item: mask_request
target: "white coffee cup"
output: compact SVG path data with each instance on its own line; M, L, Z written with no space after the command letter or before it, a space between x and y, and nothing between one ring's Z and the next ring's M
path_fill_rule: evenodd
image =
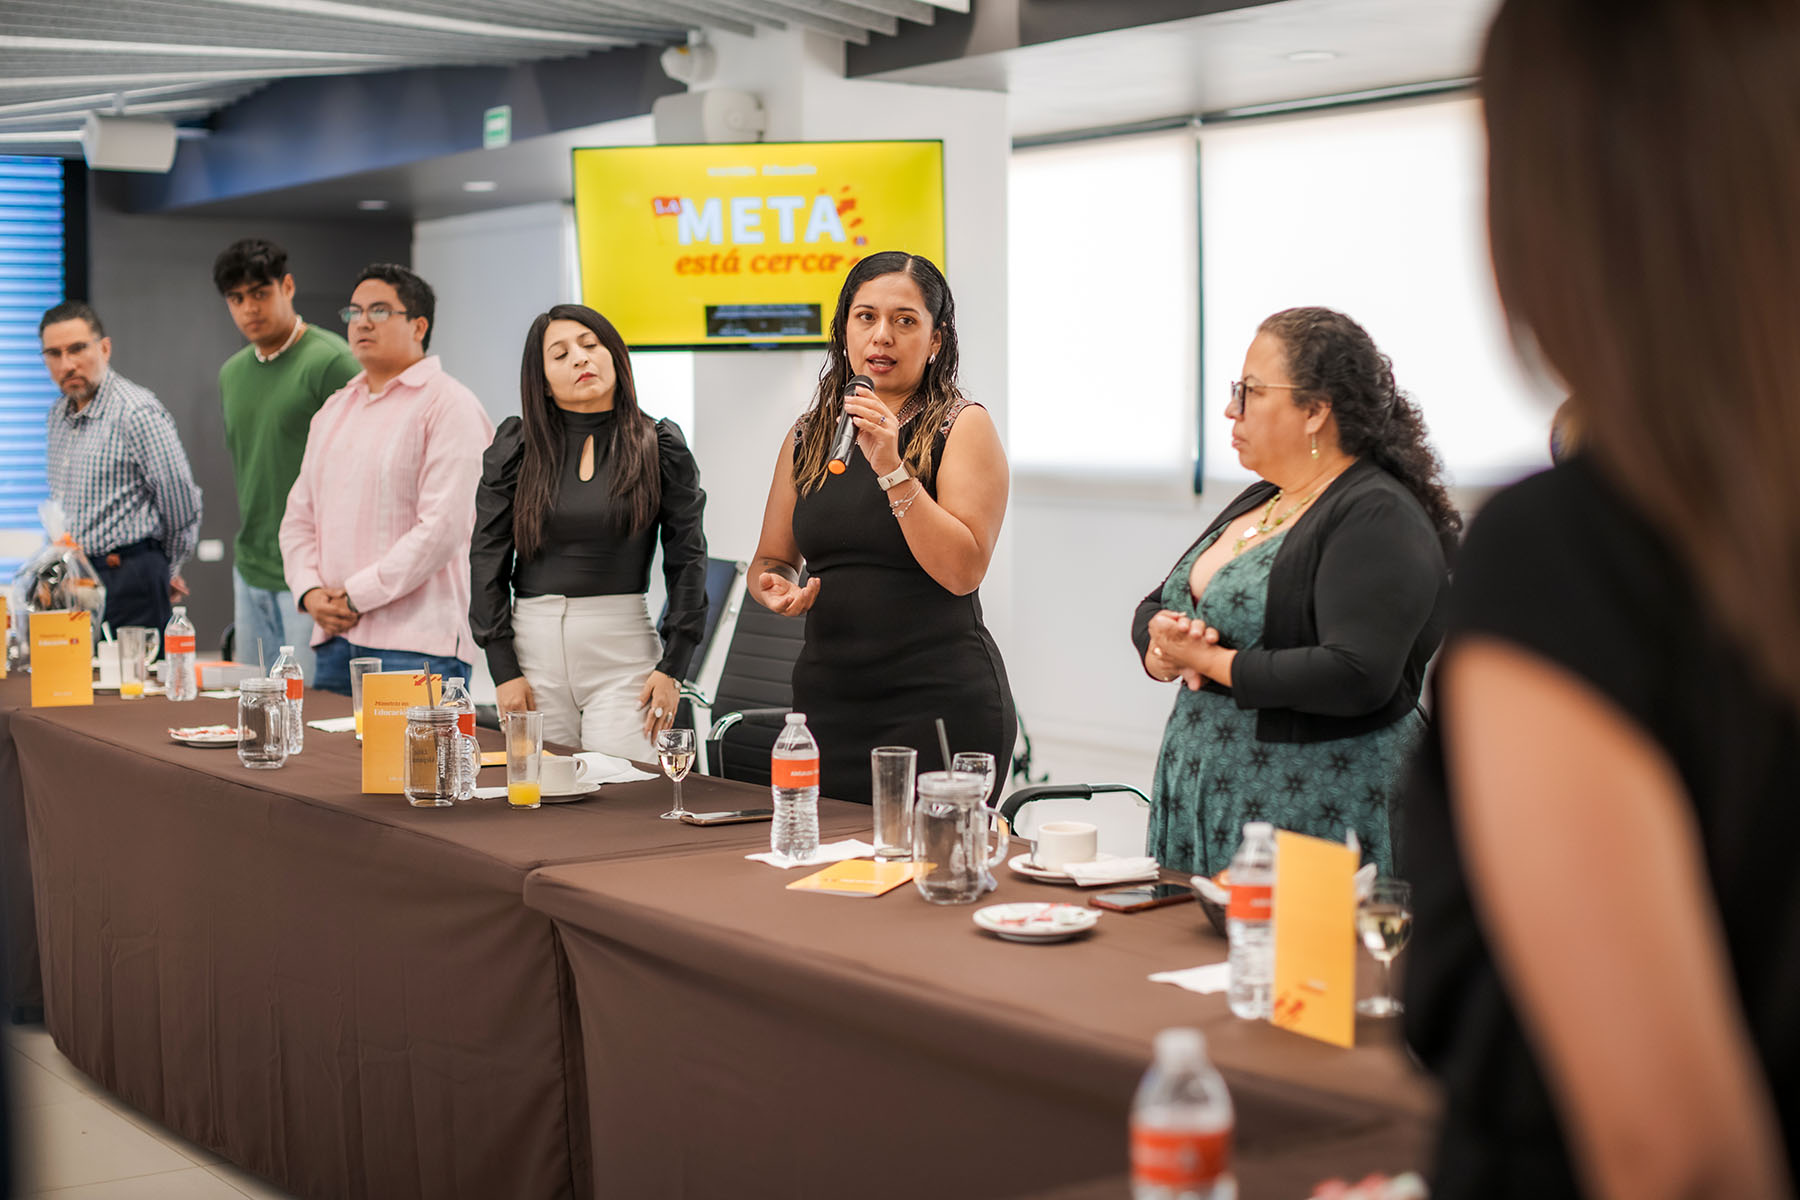
M101 642L97 647L93 665L98 672L97 686L116 689L120 684L120 647L117 641Z
M587 762L577 758L545 754L540 761L540 784L543 795L560 795L575 791L587 772Z
M1036 831L1036 847L1033 857L1033 864L1042 869L1060 872L1068 863L1087 863L1095 860L1097 853L1097 828L1093 824L1075 821L1052 821L1039 826Z

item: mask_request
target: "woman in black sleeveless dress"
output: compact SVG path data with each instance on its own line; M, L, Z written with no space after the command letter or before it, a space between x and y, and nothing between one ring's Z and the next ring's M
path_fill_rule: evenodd
M827 797L870 802L869 750L881 744L915 747L922 771L939 767L935 719L944 719L953 751L982 750L994 754L1000 780L1007 774L1017 723L1003 661L982 619L978 595L1004 515L1008 478L1004 452L987 410L964 399L956 386L957 348L953 302L941 272L925 258L886 251L861 260L846 277L833 320L831 349L813 406L785 440L774 476L753 571L751 594L774 611L807 619L805 643L793 673L794 707L805 714L821 750L821 790ZM856 446L838 474L829 465L835 431L846 410L857 428ZM852 375L865 375L875 386L850 386ZM797 581L802 562L812 576L802 588Z

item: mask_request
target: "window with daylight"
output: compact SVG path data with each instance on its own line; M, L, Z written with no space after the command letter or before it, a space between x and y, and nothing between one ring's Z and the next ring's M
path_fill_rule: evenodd
M1021 150L1012 155L1009 182L1009 459L1020 471L1186 479L1193 459L1198 344L1197 231L1194 133L1186 129Z
M1477 487L1502 484L1547 464L1547 424L1557 398L1516 364L1494 292L1486 242L1484 142L1478 101L1460 98L1401 106L1208 126L1200 135L1204 351L1201 414L1208 479L1247 479L1230 449L1225 405L1259 321L1276 310L1317 304L1343 311L1362 324L1393 361L1399 386L1420 404L1453 483Z
M44 311L64 299L64 188L62 160L55 158L0 156L0 584L9 584L21 563L19 546L42 531L36 507L48 496L45 462L45 420L56 393L42 365L36 324Z

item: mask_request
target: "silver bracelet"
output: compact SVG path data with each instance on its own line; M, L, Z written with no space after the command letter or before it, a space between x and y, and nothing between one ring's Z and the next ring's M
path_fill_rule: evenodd
M922 482L915 480L915 487L903 501L889 501L890 512L898 519L903 518L923 490Z

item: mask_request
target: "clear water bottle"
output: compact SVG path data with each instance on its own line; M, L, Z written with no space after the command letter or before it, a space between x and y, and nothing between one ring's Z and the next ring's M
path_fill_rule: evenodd
M1155 1058L1135 1094L1131 1118L1130 1143L1133 1200L1233 1200L1238 1192L1230 1168L1235 1113L1224 1081L1207 1058L1203 1034L1189 1027L1162 1030L1155 1039Z
M457 714L458 733L463 737L473 740L475 736L476 711L463 677L449 677L444 682L439 707L454 710ZM475 773L479 766L478 750L474 769L470 769L461 757L455 783L455 798L460 801L472 800L476 784Z
M806 859L816 851L818 844L819 749L806 724L804 713L789 713L782 733L774 744L771 767L774 814L770 849L796 859Z
M172 610L172 616L164 630L163 648L169 671L167 698L172 701L193 701L198 695L198 681L196 671L196 633L183 605L175 605Z
M1229 868L1230 899L1227 916L1230 971L1228 1001L1232 1012L1242 1019L1269 1019L1272 1014L1273 955L1273 896L1276 879L1276 852L1273 826L1268 822L1247 822L1243 828L1243 840Z
M269 678L284 681L288 718L287 752L289 756L301 754L304 738L303 705L304 701L304 675L292 645L282 645L277 659L270 670Z

